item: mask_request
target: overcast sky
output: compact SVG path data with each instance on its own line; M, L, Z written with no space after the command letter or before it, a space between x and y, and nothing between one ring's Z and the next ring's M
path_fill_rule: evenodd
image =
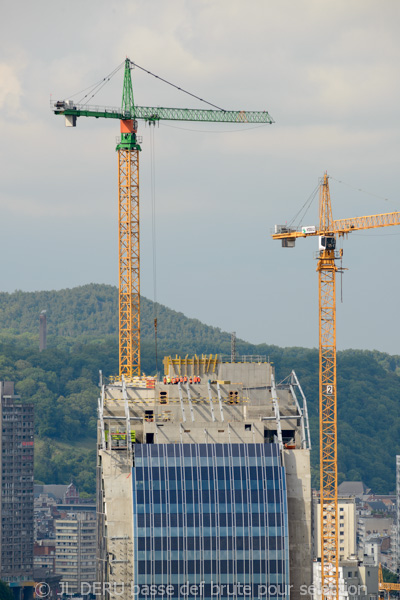
M299 240L295 249L284 249L269 236L275 223L290 222L312 193L325 170L329 174L334 219L399 210L400 111L400 4L396 1L248 0L110 0L11 2L2 1L0 75L0 125L1 291L62 289L92 282L117 285L117 169L115 139L119 132L118 121L79 118L76 129L64 127L64 119L50 112L50 93L54 100L68 98L109 74L127 57L156 74L227 110L268 110L276 123L259 127L167 122L154 129L154 144L148 127L141 123L139 133L143 138L140 167L142 294L154 300L151 170L155 171L157 301L255 343L313 347L318 346L318 287L315 258L317 239ZM399 228L395 227L355 234L343 242L345 270L342 289L338 278L337 348L377 349L400 355L399 318ZM136 105L208 108L136 69L132 73ZM122 97L122 69L92 102L117 107ZM301 224L318 224L317 197Z

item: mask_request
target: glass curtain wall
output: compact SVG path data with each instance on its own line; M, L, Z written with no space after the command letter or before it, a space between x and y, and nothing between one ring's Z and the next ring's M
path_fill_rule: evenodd
M289 596L289 570L287 504L285 475L278 444L137 444L135 448L135 465L132 469L134 526L134 581L136 598L158 598L211 600L245 598L281 599Z

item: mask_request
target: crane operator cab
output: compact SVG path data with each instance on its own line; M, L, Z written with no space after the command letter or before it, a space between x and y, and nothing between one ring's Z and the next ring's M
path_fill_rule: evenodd
M336 240L334 236L320 236L319 239L319 249L320 251L327 250L335 250L336 244Z

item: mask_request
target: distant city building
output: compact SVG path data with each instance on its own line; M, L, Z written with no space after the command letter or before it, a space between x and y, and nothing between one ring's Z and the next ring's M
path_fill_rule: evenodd
M380 547L372 544L368 547L370 556L364 556L364 541L360 552L357 546L357 508L355 496L350 497L338 496L338 539L339 561L339 600L378 600L378 565L377 558L380 554ZM317 494L313 500L313 527L314 557L313 582L316 588L314 600L322 600L321 587L321 552L320 521L321 515L319 498ZM366 488L361 482L343 482L341 493L347 490L353 491L363 496ZM351 485L343 485L347 483Z
M380 563L391 571L396 572L397 568L397 529L395 521L396 513L396 497L394 494L390 495L379 495L375 494L370 491L368 495L364 495L362 499L357 498L357 533L358 555L360 559L376 566Z
M339 567L339 600L378 600L378 567L362 563L356 558L345 560L340 562ZM314 563L313 582L315 589L313 600L321 600L327 596L321 594L321 562L315 561Z
M357 499L362 499L368 495L371 490L363 482L359 481L343 481L338 487L338 496L348 497L348 498L353 496Z
M375 499L367 500L365 503L371 512L371 514L382 514L382 515L388 512L388 508L386 504L381 500Z
M356 529L357 525L356 514L356 506L354 497L347 498L343 497L338 497L338 539L339 561L355 558L357 552ZM319 497L313 498L313 534L314 548L313 550L314 558L321 559L321 549L320 522L321 518L320 503Z
M34 498L34 527L35 531L34 536L35 542L45 539L50 539L55 537L53 522L55 515L59 516L57 512L55 499L45 494L40 494L39 496Z
M62 503L64 500L64 495L68 487L68 484L34 484L34 492L35 498L42 494L46 496L52 497L57 503Z
M368 516L363 516L358 519L357 528L357 533L360 555L366 554L365 549L365 545L369 540L377 538L384 538L392 535L394 519L390 517Z
M34 549L34 569L35 593L34 598L44 600L60 600L59 594L61 590L60 580L61 576L56 574L55 567L55 540L42 540L39 542L35 542ZM38 583L43 587L36 587ZM43 596L39 595L42 590Z
M397 539L396 538L394 527L390 536L383 537L381 540L380 551L380 560L381 564L391 571L395 573L397 568L396 555L396 546L393 540Z
M381 561L381 550L382 538L375 538L371 537L369 540L364 543L364 556L371 559L370 563L377 567Z
M40 315L39 318L39 350L42 351L46 349L47 347L47 321L46 312L47 311L43 310Z
M64 494L64 498L63 499L65 504L71 505L75 505L80 503L80 500L79 493L75 485L71 482L68 486Z
M34 547L34 567L35 571L38 569L43 569L48 574L55 574L55 563L56 553L55 546L56 548L55 540L47 541L35 542Z
M55 563L56 573L62 576L61 584L63 593L71 594L84 592L88 593L96 579L96 562L97 540L96 534L97 526L96 512L76 511L67 513L65 518L55 520L56 548L56 559Z
M80 496L79 491L73 482L69 484L34 484L34 491L35 499L39 499L42 494L42 498L46 497L53 498L57 505L81 505L90 504L95 501L95 495L91 498L82 499Z
M394 513L396 512L396 494L387 495L383 495L371 494L365 503L368 504L372 501L374 502L381 501L385 506L385 510L387 514Z
M397 509L396 516L397 514L396 523L396 532L397 534L395 539L396 541L395 545L395 549L397 561L397 568L396 570L399 575L400 573L400 455L396 455L396 499Z
M21 598L23 594L23 588L33 585L34 508L33 487L34 422L33 405L22 402L19 396L14 394L14 382L0 382L0 460L1 482L0 519L0 579L19 589Z
M73 483L66 485L34 485L34 491L35 495L34 504L35 542L42 546L55 544L55 520L66 518L68 513L72 511L77 512L90 512L95 514L96 510L96 504L87 502L83 503L79 496L79 492Z

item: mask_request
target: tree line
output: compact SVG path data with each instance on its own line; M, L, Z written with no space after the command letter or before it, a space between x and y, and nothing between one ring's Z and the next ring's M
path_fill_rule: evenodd
M33 402L35 407L35 479L44 483L69 483L72 478L82 491L93 493L95 489L95 448L99 368L106 377L118 373L117 290L111 286L91 284L72 289L47 292L0 293L0 379L15 381L16 391L24 401ZM387 493L395 488L395 455L400 454L399 427L400 357L374 351L348 350L338 353L338 446L339 480L362 480L377 493ZM230 354L230 334L160 305L155 312L152 302L142 297L142 369L147 375L162 371L163 355ZM311 456L312 462L313 485L318 488L318 349L286 348L264 344L254 345L237 339L237 354L253 354L269 356L275 367L277 381L283 380L294 368L307 398L313 448ZM38 333L39 315L42 310L47 310L48 332L48 348L41 353L38 349ZM158 360L156 365L153 322L155 313L158 318Z

